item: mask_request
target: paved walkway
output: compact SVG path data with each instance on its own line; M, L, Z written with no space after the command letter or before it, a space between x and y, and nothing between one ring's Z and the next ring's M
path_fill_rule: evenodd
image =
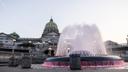
M65 68L51 68L53 69L47 68L42 68L41 65L32 65L32 68L30 69L23 69L20 67L15 67L1 66L0 68L0 72L128 72L128 69L89 69L77 70L73 71L69 69Z

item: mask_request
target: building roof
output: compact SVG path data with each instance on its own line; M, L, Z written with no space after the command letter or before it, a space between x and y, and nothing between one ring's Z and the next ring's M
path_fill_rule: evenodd
M49 22L46 24L43 34L47 34L53 32L57 33L58 35L59 33L59 31L57 25L53 20L52 17Z

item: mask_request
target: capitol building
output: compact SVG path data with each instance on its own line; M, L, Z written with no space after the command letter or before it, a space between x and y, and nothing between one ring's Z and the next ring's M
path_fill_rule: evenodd
M16 49L27 49L32 50L30 51L34 54L35 53L42 53L46 55L50 54L49 53L49 49L51 51L50 55L54 55L56 51L57 47L57 45L59 38L60 35L57 24L54 22L52 18L51 18L48 23L46 23L45 27L42 34L40 38L21 38L18 34L14 32L15 33L8 34L1 32L0 35L0 48L13 49L13 48Z
M22 38L22 37L20 37L17 33L14 32L10 34L7 34L2 32L0 33L0 53L2 55L4 53L5 56L6 51L8 51L8 49L11 49L12 50L12 52L10 51L10 53L13 53L13 49L16 50L18 49L19 51L17 51L17 52L19 52L20 54L21 50L26 50L27 49L29 51L29 53L31 53L33 56L37 56L38 55L39 56L39 55L43 55L43 56L54 56L56 52L56 49L57 49L57 44L59 40L59 37L60 37L60 33L59 33L59 30L57 24L54 22L52 18L46 24L42 34L40 38ZM128 54L128 38L125 39L127 40L127 44L126 45L122 45L112 41L107 41L105 42L105 47L106 47L107 51L109 54L112 54L112 55L119 55L120 57L121 55L127 55ZM4 51L3 53L2 51ZM14 53L16 53L16 51ZM3 50L3 49L5 49ZM10 55L10 54L9 55Z

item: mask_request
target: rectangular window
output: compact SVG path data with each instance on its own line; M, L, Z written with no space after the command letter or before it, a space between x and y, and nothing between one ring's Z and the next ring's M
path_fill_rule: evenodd
M5 38L0 38L0 40L3 40Z

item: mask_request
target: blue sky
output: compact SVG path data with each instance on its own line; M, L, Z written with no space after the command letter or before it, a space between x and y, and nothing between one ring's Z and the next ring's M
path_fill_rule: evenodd
M126 39L125 39L128 33L128 0L0 0L0 32L10 33L12 32L16 32L22 37L40 37L43 32L44 27L51 17L52 16L54 20L55 23L57 23L58 27L60 29L60 33L62 31L65 26L75 24L96 24L100 30L102 36L104 41L107 40L112 40L117 42L122 43L126 42Z

